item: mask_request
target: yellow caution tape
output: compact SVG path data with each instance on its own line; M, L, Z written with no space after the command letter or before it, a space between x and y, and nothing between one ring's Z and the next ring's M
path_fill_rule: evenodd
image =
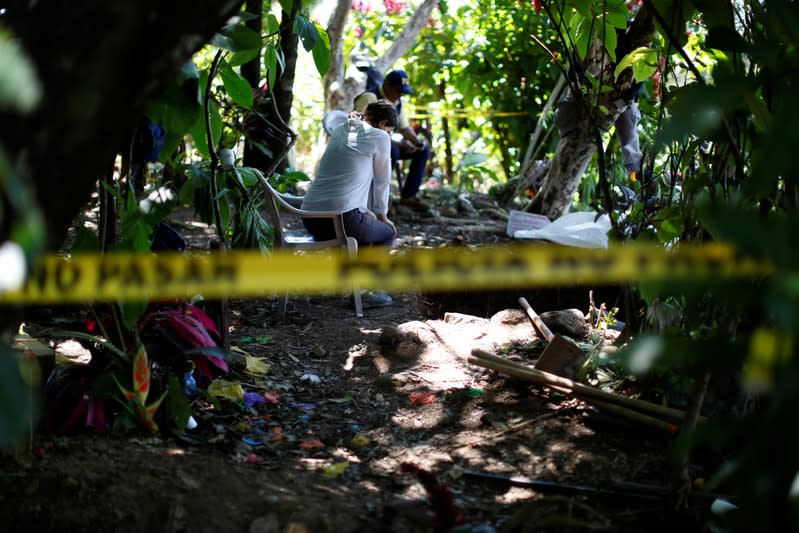
M294 253L277 249L270 257L255 251L239 251L192 254L182 253L78 255L67 258L55 255L46 256L36 263L24 287L18 291L0 294L0 303L59 303L140 299L144 297L155 299L186 298L200 294L207 298L230 297L257 297L286 291L311 294L330 292L347 293L356 285L366 289L381 289L395 292L415 290L436 291L459 291L617 283L656 279L701 279L762 277L773 273L770 264L738 256L732 247L717 244L695 247L682 246L674 253L650 246L616 245L607 250L591 250L540 243L525 243L516 245L425 249L403 249L390 256L385 249L362 249L356 258L342 253Z

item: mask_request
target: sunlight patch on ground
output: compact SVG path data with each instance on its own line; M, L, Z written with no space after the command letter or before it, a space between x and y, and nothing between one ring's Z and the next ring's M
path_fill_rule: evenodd
M517 503L534 499L538 494L534 491L529 489L517 487L511 487L509 490L497 496L495 500L498 504L505 505Z
M344 365L343 369L346 371L350 371L353 369L354 365L356 359L365 355L369 352L366 344L362 343L353 346L349 349L347 358Z
M392 422L401 428L409 430L428 429L434 428L443 422L447 414L444 406L440 403L428 405L423 411L401 409L391 418Z
M91 359L90 351L85 348L76 340L67 340L56 345L55 350L57 358L60 356L68 359L69 362L84 363L88 363Z

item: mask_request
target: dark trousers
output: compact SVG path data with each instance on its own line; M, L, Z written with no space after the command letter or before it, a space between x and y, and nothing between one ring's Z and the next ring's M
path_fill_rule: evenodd
M391 150L391 157L392 169L395 169L399 160L411 160L410 167L404 181L401 193L401 198L408 198L415 197L425 176L426 170L426 164L430 156L430 148L426 144L425 147L414 152L401 152L397 146L392 143Z
M358 209L354 209L343 214L343 224L347 236L354 237L361 246L382 245L391 246L394 238L394 231L389 225ZM302 223L316 241L336 239L333 223L327 219L320 219L304 218Z

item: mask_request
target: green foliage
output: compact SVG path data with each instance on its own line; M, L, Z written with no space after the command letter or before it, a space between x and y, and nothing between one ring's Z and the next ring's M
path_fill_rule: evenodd
M13 162L9 160L5 148L0 144L0 200L0 217L11 221L9 235L3 236L19 244L30 257L43 250L45 238L44 218L37 204L28 179L23 161ZM33 63L26 52L20 47L14 36L0 27L0 61L4 66L0 75L0 111L4 112L25 114L34 111L41 100L42 88Z
M251 109L253 102L253 94L248 82L238 73L236 73L228 62L222 61L220 64L219 73L225 89L227 93L234 102L245 109Z
M214 224L213 207L215 203L219 209L223 232L231 238L233 246L237 248L255 248L267 252L271 249L274 239L274 233L268 221L260 214L264 199L262 191L252 170L245 167L237 167L230 170L219 169L216 176L216 196L212 195L210 164L206 160L187 166L187 179L179 194L181 201L193 205L195 217L208 224Z
M304 172L293 170L289 170L281 174L277 174L270 176L269 180L275 189L282 193L292 192L296 190L296 185L301 182L306 182L310 181L310 177Z
M0 110L6 111L10 110L22 112L29 112L36 108L42 96L42 88L33 64L28 56L20 47L11 34L0 27L0 62L4 67L0 76Z
M632 68L635 80L644 80L649 79L656 70L658 66L658 56L657 51L650 48L645 48L641 47L634 50L619 61L613 74L617 79L621 73L628 68Z
M29 431L31 422L36 419L40 406L34 404L34 390L41 384L31 380L30 365L31 361L25 361L17 352L12 352L8 346L0 345L0 448L9 449L18 444L26 437Z

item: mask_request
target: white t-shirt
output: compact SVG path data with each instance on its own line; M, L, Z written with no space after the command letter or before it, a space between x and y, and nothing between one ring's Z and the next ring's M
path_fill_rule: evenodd
M307 192L302 203L302 209L313 211L338 211L345 212L355 209L366 209L370 206L373 213L385 215L388 211L389 191L391 175L390 138L387 132L356 119L348 119L347 123L341 125L334 130L326 150L320 162L318 171ZM372 192L372 198L370 203L370 187Z

